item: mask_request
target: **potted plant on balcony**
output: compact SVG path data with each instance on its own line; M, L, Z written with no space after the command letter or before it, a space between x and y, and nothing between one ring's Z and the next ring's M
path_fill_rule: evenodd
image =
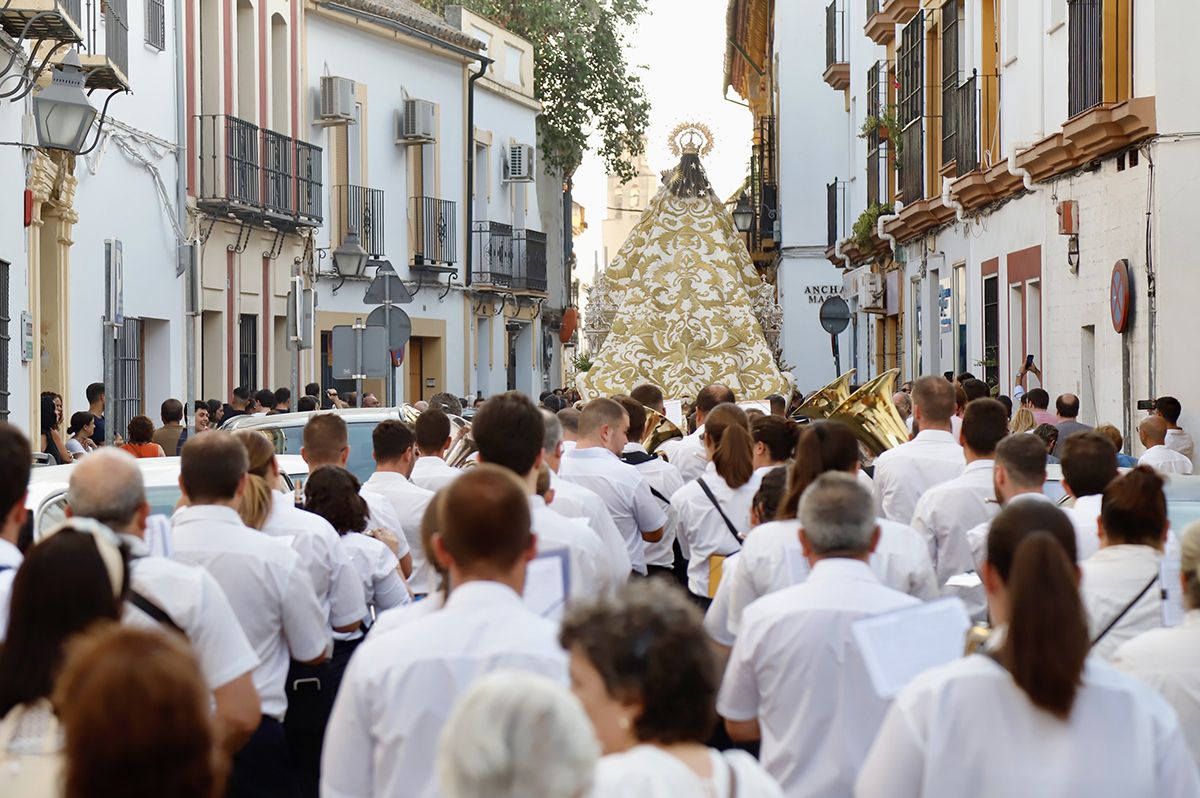
M867 139L873 132L878 131L881 142L887 141L894 159L895 168L900 170L903 150L903 140L901 134L901 128L895 113L895 106L890 106L878 115L866 115L860 130L859 138Z
M881 216L893 213L893 207L890 203L886 204L876 203L867 208L858 218L853 225L851 239L857 248L862 252L868 251L872 246L878 220Z

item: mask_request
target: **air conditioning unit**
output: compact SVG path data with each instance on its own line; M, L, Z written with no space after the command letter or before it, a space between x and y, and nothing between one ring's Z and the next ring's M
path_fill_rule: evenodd
M355 123L355 82L347 78L332 76L320 76L320 99L319 114L316 124L323 126L350 124Z
M397 113L397 144L404 145L424 143L434 141L436 137L436 105L430 101L415 99L405 99L402 110Z
M858 310L864 312L883 312L885 308L885 289L882 275L877 273L865 273L859 278L857 295L858 303Z
M503 175L506 182L532 182L534 178L534 165L535 155L533 146L522 144L513 144L508 147L508 157L505 162Z

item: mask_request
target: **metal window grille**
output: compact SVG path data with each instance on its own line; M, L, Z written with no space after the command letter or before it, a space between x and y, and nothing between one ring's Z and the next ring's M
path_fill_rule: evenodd
M750 247L753 252L763 251L763 242L767 239L773 240L775 235L775 225L778 214L778 196L775 157L775 116L764 116L759 121L758 138L753 147L750 167L751 171L750 194L755 216L752 224Z
M124 75L129 76L128 33L129 26L128 19L127 0L103 0L103 14L105 26L105 48L104 53L112 62L118 66Z
M880 11L880 0L866 0L866 19L871 19L869 18Z
M165 0L146 0L145 15L145 42L160 51L165 49Z
M903 149L901 160L901 185L905 203L910 203L924 199L924 133L923 129L924 95L923 91L924 59L923 43L924 29L924 12L920 12L903 29L899 70L900 78L900 101L898 111L898 121L902 129Z
M956 156L956 137L959 119L956 111L960 76L959 53L959 15L958 0L953 0L942 7L941 17L942 25L942 78L941 83L942 105L942 165L949 164Z
M979 168L980 162L978 139L978 76L975 74L958 88L955 106L957 132L955 145L956 175L961 176Z
M238 381L239 386L247 388L252 392L257 389L258 359L258 353L257 316L250 314L240 314L239 319L239 358Z
M339 245L351 228L357 233L361 245L371 257L380 258L385 254L384 191L355 185L334 186L335 192L339 199L339 211L338 228L335 232L334 246Z
M839 62L839 55L837 23L837 0L833 0L826 9L826 60L827 68Z
M1068 0L1069 24L1069 63L1068 72L1069 116L1074 117L1100 104L1103 97L1103 15L1102 0Z
M295 171L297 185L296 211L299 216L311 220L320 221L322 217L322 148L296 139L295 144L296 167Z
M10 281L11 265L6 261L0 260L0 420L8 420L9 416L10 385L9 380L10 348L11 337L10 332Z
M472 282L504 287L511 287L513 278L513 230L511 225L493 221L476 221L472 223L475 244Z
M437 199L430 197L413 197L414 260L417 265L451 265L457 262L456 247L456 205L454 201Z
M867 207L880 203L882 194L881 185L881 171L882 133L878 126L867 135ZM883 111L883 104L881 100L881 89L884 84L883 75L887 65L879 61L867 71L867 116L879 118Z
M125 436L130 420L135 416L143 413L144 401L143 326L142 319L126 317L121 327L117 328L114 343L114 382L112 394L108 397L111 419L110 436L120 435Z
M292 169L295 160L292 156L292 139L274 131L263 129L262 134L262 200L264 208L283 214L290 214L293 208L292 195L294 184Z
M832 248L836 245L839 235L838 200L838 182L835 178L827 187L827 245Z
M517 270L514 287L521 290L545 292L547 288L547 267L546 236L543 232L531 230L516 230L513 234L514 259L517 265Z
M999 319L999 278L993 275L983 278L983 329L985 382L991 385L999 385L1000 330Z

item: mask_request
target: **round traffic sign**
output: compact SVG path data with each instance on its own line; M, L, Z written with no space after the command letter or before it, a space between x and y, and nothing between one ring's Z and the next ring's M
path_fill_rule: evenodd
M832 335L838 335L846 329L850 322L850 310L846 301L840 296L834 295L824 300L819 311L819 320L824 330Z
M1114 330L1119 333L1126 332L1130 319L1132 286L1131 285L1128 260L1122 259L1116 262L1113 268L1110 284L1110 311Z
M366 319L367 325L385 327L387 331L387 348L392 351L403 349L411 336L412 326L410 317L402 309L395 307L380 306L373 309Z

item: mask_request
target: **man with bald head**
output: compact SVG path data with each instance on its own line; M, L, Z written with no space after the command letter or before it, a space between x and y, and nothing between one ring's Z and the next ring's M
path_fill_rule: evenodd
M685 483L690 482L703 475L708 463L703 437L705 421L709 413L719 404L737 402L734 392L725 385L715 383L707 386L698 393L695 404L696 431L679 441L667 441L659 449L678 470Z
M256 729L261 719L259 699L252 676L259 659L246 637L222 588L204 569L150 554L144 539L146 519L150 512L139 467L131 454L106 446L84 457L71 472L68 497L68 516L92 518L112 528L130 547L131 590L122 620L129 625L183 632L192 647L215 703L215 718L223 746L230 755L239 749Z
M1187 457L1166 446L1166 440L1169 424L1163 417L1152 415L1143 420L1138 427L1139 437L1146 451L1138 461L1139 465L1147 465L1162 474L1192 474L1194 465Z
M1052 454L1061 460L1064 446L1067 438L1076 433L1092 431L1093 427L1079 422L1078 417L1080 410L1080 398L1076 395L1067 393L1059 396L1056 401L1056 411L1060 420L1056 425L1059 433L1056 446Z
M914 425L920 431L912 440L883 453L875 460L874 489L879 514L888 519L905 524L910 524L918 500L927 489L958 477L966 466L962 448L952 432L951 418L956 411L956 393L954 385L942 378L930 375L918 379L913 386L912 397Z

